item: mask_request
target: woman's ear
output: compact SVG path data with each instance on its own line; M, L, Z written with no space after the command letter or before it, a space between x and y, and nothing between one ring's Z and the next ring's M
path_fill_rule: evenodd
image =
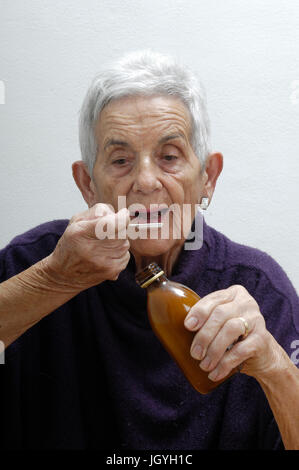
M223 156L220 152L216 152L210 154L207 159L204 172L206 177L205 180L203 194L210 199L208 200L211 201L214 191L216 186L217 180L223 168Z
M80 161L75 161L72 165L72 172L75 182L88 206L91 207L97 202L96 191L94 184L89 174L88 169L86 165L83 161L79 160Z

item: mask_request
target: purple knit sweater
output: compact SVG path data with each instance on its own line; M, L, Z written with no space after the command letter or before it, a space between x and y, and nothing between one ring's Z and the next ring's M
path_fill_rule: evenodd
M151 330L146 314L146 292L135 284L135 264L132 256L129 264L116 281L108 281L84 291L43 319L6 349L6 365L0 365L0 448L19 449L96 449L115 450L119 449L182 450L209 449L283 449L281 438L264 394L256 380L241 373L237 374L208 395L201 395L192 388ZM182 251L170 279L187 285L202 297L213 291L226 288L234 284L242 284L256 300L265 318L267 328L290 356L299 330L299 307L297 293L283 270L270 256L258 250L235 243L204 223L204 243L199 251ZM7 279L51 253L67 225L68 220L56 220L41 225L13 239L9 245L0 252L0 281Z

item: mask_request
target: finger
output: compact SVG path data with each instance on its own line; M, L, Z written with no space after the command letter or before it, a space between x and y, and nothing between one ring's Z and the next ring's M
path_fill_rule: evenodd
M127 234L126 230L130 219L129 212L127 208L123 208L117 213L109 213L98 219L95 226L95 234L97 238L101 240L106 239L112 240L119 239L127 239Z
M190 330L195 331L202 327L209 317L211 313L218 305L227 303L232 301L234 297L233 292L229 287L228 289L220 290L213 292L202 298L194 305L192 306L185 319L184 324L186 328Z
M110 214L115 214L115 211L112 205L103 203L96 203L90 210L93 215L94 213L94 218L101 217Z
M130 214L128 209L126 208L122 208L116 215L117 238L122 239L126 239L127 237L127 230L130 220Z
M128 263L131 255L129 251L126 251L118 260L118 265L122 267L122 269L124 269Z
M116 238L116 227L117 223L116 214L110 213L105 215L104 215L97 220L95 224L95 236L100 240L108 239L111 240L115 240Z
M233 345L244 333L244 324L239 317L228 319L225 323L207 349L206 355L200 364L200 366L203 370L208 371L213 370L217 365L228 349L232 349Z
M115 228L115 213L109 213L107 214L96 218L85 220L79 220L74 222L70 227L71 230L78 232L83 232L84 237L92 239L96 239L103 240L107 239L114 240L116 239Z
M130 245L129 241L127 239L123 241L121 245L119 243L118 245L113 251L113 253L111 257L111 259L118 259L124 256L129 251Z
M85 238L91 239L95 240L95 228L97 221L97 219L90 219L84 220L78 219L80 220L75 220L71 225L70 223L68 230L72 233L81 235Z
M122 271L125 269L130 259L130 252L126 252L123 256L118 259L112 259L111 262L111 271L113 272L112 279L113 280L117 280L120 273Z
M193 356L196 349L197 356L200 350L201 352L200 357L194 357L197 359L202 359L205 355L207 350L217 335L222 329L225 323L231 318L236 317L238 310L238 305L234 302L227 302L229 303L220 304L215 307L206 321L196 334L194 337L191 347L191 355ZM238 322L240 327L240 320L239 322Z
M112 206L102 203L98 203L93 206L87 210L79 213L73 216L70 220L69 225L75 222L98 219L97 218L100 216L102 216L110 213L114 213Z
M228 351L224 354L222 358L219 362L214 370L208 376L211 380L216 381L220 380L227 376L231 371L239 366L244 362L254 355L256 346L256 342L255 335L253 334L249 336L243 341L238 342Z

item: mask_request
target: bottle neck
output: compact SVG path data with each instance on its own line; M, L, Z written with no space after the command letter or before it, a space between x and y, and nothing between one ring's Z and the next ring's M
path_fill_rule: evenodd
M167 277L165 275L163 270L155 263L151 263L151 264L138 273L137 273L135 277L137 282L141 288L147 288L156 287L160 286L167 281Z
M169 282L168 281L167 277L163 274L162 275L155 279L151 280L151 282L146 286L147 290L151 290L161 286L167 282Z

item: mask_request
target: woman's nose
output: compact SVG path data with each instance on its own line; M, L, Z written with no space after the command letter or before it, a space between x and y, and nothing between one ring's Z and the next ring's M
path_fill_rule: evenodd
M159 173L158 169L154 163L150 158L151 157L146 157L138 164L136 168L135 179L133 185L133 191L137 192L141 192L145 194L148 194L158 189L162 189L162 185L159 179Z

